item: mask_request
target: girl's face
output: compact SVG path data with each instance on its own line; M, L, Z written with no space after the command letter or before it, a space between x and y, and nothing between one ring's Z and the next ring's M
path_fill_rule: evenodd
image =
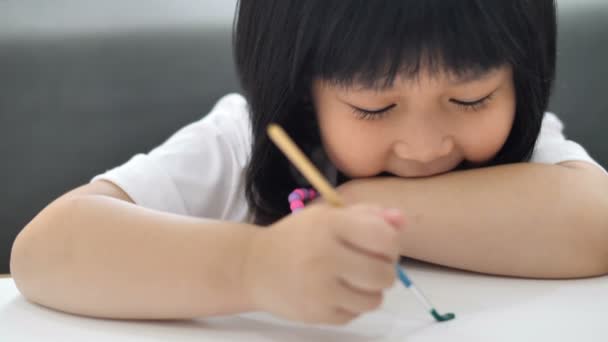
M480 165L491 160L503 146L510 132L515 114L516 100L511 66L504 66L481 74L459 79L449 75L429 76L429 72L422 72L417 79L409 80L398 77L391 88L383 90L366 89L356 85L346 88L318 79L313 82L313 99L320 127L321 135L326 152L337 168L350 178L375 176L385 172L400 177L418 177L435 175L452 170L465 160L474 165Z

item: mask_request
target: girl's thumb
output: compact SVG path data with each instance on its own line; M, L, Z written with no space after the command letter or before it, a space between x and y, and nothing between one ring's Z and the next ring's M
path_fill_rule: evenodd
M405 218L401 211L399 209L389 208L387 209L383 209L381 214L385 221L390 224L398 230L400 231L405 229Z

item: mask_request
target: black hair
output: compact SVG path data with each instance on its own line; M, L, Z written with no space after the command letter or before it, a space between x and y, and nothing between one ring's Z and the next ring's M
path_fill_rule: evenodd
M516 97L516 111L511 131L503 147L488 165L498 165L529 160L547 107L555 72L556 46L556 5L554 0L349 0L239 0L235 19L233 41L237 71L249 107L253 138L251 158L246 173L246 195L257 224L270 224L290 212L286 197L297 185L287 160L266 136L266 126L273 121L282 125L303 149L309 152L321 143L311 98L312 79L319 78L346 85L356 81L379 87L390 85L397 76L415 77L423 66L433 72L446 72L457 75L487 70L506 65L512 66Z

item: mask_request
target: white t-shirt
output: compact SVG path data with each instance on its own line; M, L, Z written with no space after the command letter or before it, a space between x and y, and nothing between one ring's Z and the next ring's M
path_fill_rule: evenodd
M220 99L208 115L199 120L180 129L162 144L146 154L137 154L124 164L95 177L91 181L103 179L114 183L130 196L135 203L141 206L167 212L204 218L243 222L248 221L250 217L248 204L245 197L245 171L251 153L252 137L246 99L238 94L229 94ZM546 113L542 123L540 134L532 156L531 162L554 164L565 161L586 161L604 169L590 157L583 147L573 141L567 140L563 134L563 124L553 113Z

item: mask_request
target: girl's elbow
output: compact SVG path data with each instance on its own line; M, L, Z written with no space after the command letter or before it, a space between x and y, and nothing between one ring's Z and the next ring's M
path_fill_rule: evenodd
M54 202L37 215L17 236L12 245L9 264L11 275L18 290L30 301L39 302L41 294L45 292L44 289L50 279L56 278L53 273L57 271L58 266L64 263L65 259L61 260L56 256L67 253L70 246L59 241L61 234L57 228L60 222L65 221L65 214L71 204L69 199Z
M28 226L19 233L12 246L9 264L11 276L17 288L23 296L30 300L33 300L34 286L37 282L36 276L38 273L35 266L36 260L35 253L32 253L31 242L29 235Z

